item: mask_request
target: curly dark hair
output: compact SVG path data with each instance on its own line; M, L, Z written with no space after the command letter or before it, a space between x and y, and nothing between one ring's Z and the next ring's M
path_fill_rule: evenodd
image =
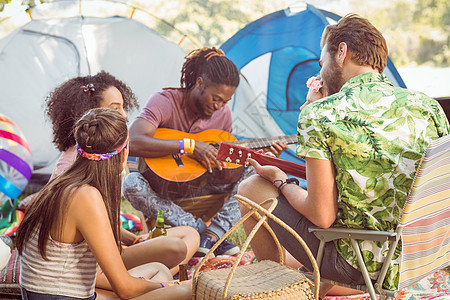
M138 103L135 95L127 85L110 74L104 71L100 71L99 73L93 76L76 77L69 80L60 85L48 95L45 101L47 106L46 113L52 122L53 130L53 142L60 151L64 151L75 145L75 140L73 134L73 127L76 121L90 109L99 107L100 103L103 99L102 95L105 90L112 86L116 87L122 95L123 99L123 106L125 111L128 112L134 109L138 109ZM81 87L93 84L93 88L86 91Z

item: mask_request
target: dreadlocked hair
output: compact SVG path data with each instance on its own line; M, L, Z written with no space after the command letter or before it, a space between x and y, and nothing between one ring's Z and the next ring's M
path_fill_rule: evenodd
M219 84L223 84L229 86L237 87L239 83L239 72L236 66L230 59L226 57L223 51L214 47L210 48L204 46L203 48L191 51L185 58L186 60L182 67L180 84L183 89L190 90L195 86L197 78L201 77L205 79L209 79L212 83Z

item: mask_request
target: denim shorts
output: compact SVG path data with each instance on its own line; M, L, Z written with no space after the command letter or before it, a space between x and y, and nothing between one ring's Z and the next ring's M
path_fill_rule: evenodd
M46 294L37 293L28 291L21 287L21 291L22 297L23 300L92 300L96 299L96 294L95 292L93 296L86 298L79 298L67 296L58 295Z
M323 257L320 270L321 277L343 283L348 284L365 284L362 273L349 264L337 251L333 241L325 243ZM316 226L291 206L284 196L280 195L278 198L278 203L273 214L282 220L301 236L310 249L316 258L320 242L314 234L308 231L308 227ZM295 237L286 230L271 219L269 219L268 223L274 231L282 246L291 254L306 268L312 272L313 268L308 256Z

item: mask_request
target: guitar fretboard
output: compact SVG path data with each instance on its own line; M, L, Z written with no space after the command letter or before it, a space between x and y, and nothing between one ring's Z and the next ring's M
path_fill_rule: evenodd
M258 149L265 148L271 146L273 141L278 141L283 142L287 144L295 144L299 141L297 139L297 135L292 135L283 136L275 137L262 138L252 139L242 140L227 142L230 144L241 146L247 148L254 149Z

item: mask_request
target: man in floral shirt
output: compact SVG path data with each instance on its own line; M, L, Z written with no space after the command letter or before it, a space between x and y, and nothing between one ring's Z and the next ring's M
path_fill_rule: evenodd
M327 26L322 37L321 70L320 74L328 96L312 103L303 108L299 118L297 155L306 159L308 191L288 181L285 173L273 166L260 166L255 160L249 160L258 174L241 183L238 192L256 202L260 202L271 197L278 197L279 202L274 213L298 232L305 240L313 253L317 253L318 241L307 229L313 225L328 229L331 225L378 230L395 230L416 170L423 152L431 141L449 133L449 123L440 105L433 99L421 93L394 87L383 73L387 59L387 46L382 34L366 20L356 15L347 15L334 25ZM339 240L326 244L321 273L323 277L345 283L363 284L364 282L349 240ZM376 278L387 249L380 243L367 241L360 244L371 277ZM255 237L252 247L258 259L277 259L275 245L264 230ZM271 224L285 249L307 268L311 266L305 254L283 229ZM384 284L384 288L397 289L399 265L394 262L390 267ZM331 285L321 286L321 296L325 295ZM244 227L248 233L254 222L248 220ZM401 243L399 243L395 259L401 251ZM245 213L247 209L242 207L240 213Z

